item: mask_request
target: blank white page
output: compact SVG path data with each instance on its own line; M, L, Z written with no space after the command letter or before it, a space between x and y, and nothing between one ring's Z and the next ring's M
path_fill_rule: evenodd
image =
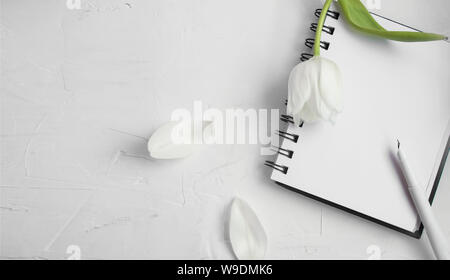
M449 42L403 43L370 37L350 29L341 13L339 21L328 17L325 24L336 27L334 35L323 34L323 40L331 42L329 50L322 50L321 54L337 63L342 72L345 94L345 108L335 124L323 123L305 124L302 129L290 125L287 132L300 135L297 145L287 139L283 141L282 148L294 151L292 160L279 154L276 163L290 167L286 175L276 170L272 174L271 179L414 233L421 224L411 201L401 174L396 164L396 139L400 140L418 180L429 196L444 149L443 146L448 138L447 128L450 120L449 61ZM376 17L377 21L388 30L411 30L391 21Z

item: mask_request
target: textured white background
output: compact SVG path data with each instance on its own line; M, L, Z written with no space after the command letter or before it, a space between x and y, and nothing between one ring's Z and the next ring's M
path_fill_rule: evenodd
M232 198L237 195L249 202L258 214L269 236L268 258L296 259L347 258L367 259L370 255L366 251L371 244L381 248L381 258L426 259L433 257L425 236L419 241L279 188L268 180L270 170L264 167L258 146L236 145L211 146L185 160L162 162L149 159L146 150L146 140L157 127L168 120L173 109L191 107L193 100L201 100L210 107L280 108L287 89L286 82L288 73L299 57L305 37L310 36L309 25L313 19L312 12L323 3L317 0L150 0L82 0L82 10L68 10L64 0L33 1L19 0L1 0L1 122L0 259L41 258L64 259L69 245L80 246L82 259L139 258L175 258L202 259L233 258L224 233L225 216ZM380 13L424 30L450 34L449 0L382 0ZM450 166L447 164L434 207L446 234L450 239Z

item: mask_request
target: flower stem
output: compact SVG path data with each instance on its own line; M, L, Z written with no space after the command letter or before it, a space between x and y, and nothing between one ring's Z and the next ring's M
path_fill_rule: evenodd
M332 1L334 0L326 0L326 1L322 9L319 19L316 32L314 47L313 52L314 50L314 56L320 56L320 47L321 37L322 31L327 14Z

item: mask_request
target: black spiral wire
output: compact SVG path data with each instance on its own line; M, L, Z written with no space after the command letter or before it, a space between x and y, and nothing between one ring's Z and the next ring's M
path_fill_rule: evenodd
M281 131L276 131L277 135L292 142L297 143L300 137L299 135L285 132ZM281 172L284 174L287 174L289 167L282 165L277 164L272 161L266 161L265 165ZM286 149L279 147L273 147L274 150L279 154L287 157L291 159L294 155L294 151ZM280 120L286 123L290 124L294 124L293 117L288 115L281 115ZM322 31L328 34L333 35L336 29L332 26L324 25ZM334 11L328 11L326 16L337 20L341 13ZM314 45L315 39L313 38L308 38L305 40L305 44L308 48L312 49ZM300 59L303 62L308 60L314 56L310 53L302 53ZM321 41L319 46L323 49L328 50L330 47L330 42L325 41ZM314 32L317 32L318 23L311 23L310 30ZM315 9L314 15L319 19L322 9ZM301 122L299 127L303 127L303 122ZM284 104L287 105L288 100L285 100Z

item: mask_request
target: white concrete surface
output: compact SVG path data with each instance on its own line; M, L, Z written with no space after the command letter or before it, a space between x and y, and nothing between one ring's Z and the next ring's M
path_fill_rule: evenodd
M259 156L259 146L239 145L211 146L185 160L162 162L149 159L146 150L146 140L158 126L167 121L175 108L191 108L193 100L200 100L212 107L280 108L287 89L287 75L298 58L309 29L313 11L322 2L309 0L149 0L81 0L82 9L68 9L65 0L1 0L1 120L0 259L50 258L55 259L76 258L95 259L136 258L140 259L175 258L202 259L233 258L224 231L226 211L232 198L238 195L247 201L258 214L267 231L269 242L268 258L280 259L369 258L431 259L433 255L425 236L419 241L282 189L268 180L270 170L263 166L265 157ZM450 2L443 0L422 1L416 0L382 0L379 13L428 31L450 34ZM447 166L433 206L450 240L450 165Z

